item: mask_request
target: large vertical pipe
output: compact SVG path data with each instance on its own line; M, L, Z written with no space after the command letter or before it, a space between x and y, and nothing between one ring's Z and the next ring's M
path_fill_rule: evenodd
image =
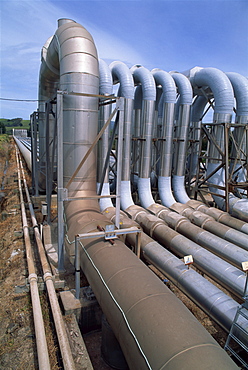
M150 174L151 168L152 135L155 111L156 91L156 87L154 79L150 71L143 67L139 65L134 65L131 69L134 79L135 84L141 84L143 96L142 109L141 132L142 139L141 143L140 158L140 170L138 184L138 189L140 201L142 206L146 208L154 202L151 192Z
M121 209L125 209L130 206L134 204L132 199L131 192L130 174L131 156L131 133L133 118L133 112L134 90L134 83L132 75L130 70L124 63L115 61L110 64L110 69L115 83L120 82L119 96L124 97L124 126L123 153L122 167L121 182Z
M207 98L204 96L199 96L201 95L197 96L193 103L191 111L191 124L193 132L193 149L192 154L191 152L192 157L190 165L190 173L192 177L196 176L198 167L198 158L200 154L199 152L200 148L199 145L201 133L201 122L204 109L207 103Z
M233 142L232 147L231 156L232 158L230 166L230 170L234 171L233 178L237 178L237 182L247 182L247 169L245 168L245 164L247 161L247 136L243 127L235 127L233 133L234 139L237 141L236 146ZM236 113L235 122L239 124L248 124L248 79L238 73L230 72L226 74L232 84L236 101ZM235 212L235 204L232 211L233 215ZM242 193L245 191L241 189L237 189ZM236 150L239 146L240 151ZM247 197L247 190L246 195Z
M97 173L97 188L99 189L100 186L101 176L103 169L103 165L107 160L109 163L109 158L106 158L108 151L110 130L108 126L104 132L99 143L98 150ZM113 90L113 82L111 72L106 62L100 59L99 62L99 91L100 95L111 95ZM99 113L99 129L101 129L107 121L111 113L111 104L100 106ZM109 175L108 166L107 166L105 175L103 181L101 195L110 195L109 180ZM101 211L105 209L105 208L113 206L112 202L110 198L102 198L99 202Z
M213 128L213 135L216 139L216 143L224 153L224 129L220 124L231 122L232 114L234 103L234 99L232 86L226 75L220 70L213 68L205 68L196 72L193 77L190 78L193 87L209 86L211 89L215 99L214 115L213 122L217 124ZM218 167L220 163L220 153L214 145L210 146L209 154L211 158L208 163L207 174L208 175ZM211 176L208 182L218 185L224 186L225 182L223 168ZM224 199L217 196L213 196L219 208L224 209L225 205ZM209 188L216 193L223 195L224 191L214 188Z
M217 124L213 128L213 134L220 149L224 152L224 129L221 124L227 124L231 122L234 103L234 94L232 85L228 77L221 71L215 68L205 68L196 72L190 79L193 87L209 86L211 89L215 99L214 115L213 122ZM217 167L220 165L221 159L220 154L215 145L211 145L209 154L211 159L209 160L207 174L208 175L215 171L214 175L209 178L209 182L215 185L220 185L225 186L225 176L223 168L217 171L216 172ZM230 212L233 213L240 218L246 221L248 220L248 203L246 199L238 199L231 193L229 199ZM215 202L222 211L225 207L225 200L217 195L214 195ZM224 190L209 187L213 191L217 194L224 195ZM227 172L228 168L226 168Z
M172 194L171 185L171 172L172 166L173 144L173 129L174 111L176 100L176 86L174 81L171 75L164 71L155 69L151 71L157 85L162 85L163 93L162 97L163 99L162 131L162 149L160 167L160 171L158 181L158 188L160 197L162 204L169 207L176 202Z
M139 172L140 166L139 167L140 161L140 148L141 144L139 138L140 140L141 134L141 122L142 100L142 88L139 84L135 89L134 102L134 141L133 146L134 176L134 184L136 188L137 184L137 180Z
M180 95L179 99L178 114L178 133L176 145L175 157L176 169L175 167L172 180L174 195L177 201L182 203L186 203L189 199L185 189L185 176L186 156L188 141L188 137L190 117L190 110L192 102L192 88L188 79L183 75L179 73L172 73L172 76L175 81L178 91Z

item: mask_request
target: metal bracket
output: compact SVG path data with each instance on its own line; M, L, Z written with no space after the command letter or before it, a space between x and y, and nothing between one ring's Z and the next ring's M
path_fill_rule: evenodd
M115 225L106 225L105 234L105 240L116 239L118 238L115 231Z
M66 188L59 188L61 189L57 189L58 202L59 201L66 201L68 198L68 189Z

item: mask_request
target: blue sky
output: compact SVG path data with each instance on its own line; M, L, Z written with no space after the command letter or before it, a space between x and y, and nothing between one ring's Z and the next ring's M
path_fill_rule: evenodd
M232 0L198 0L194 1L184 0L158 0L148 1L144 0L128 1L115 0L111 1L102 0L94 1L26 0L0 0L1 51L0 60L1 84L0 97L11 99L37 99L39 69L41 48L49 37L53 35L57 27L57 19L62 18L71 18L84 26L93 36L98 52L99 57L109 63L114 60L120 60L126 63L130 67L135 64L141 64L149 69L160 68L166 71L184 71L195 66L218 68L225 72L237 72L248 77L248 1ZM37 102L17 102L0 100L0 118L8 118L21 117L28 120L30 115L37 107Z

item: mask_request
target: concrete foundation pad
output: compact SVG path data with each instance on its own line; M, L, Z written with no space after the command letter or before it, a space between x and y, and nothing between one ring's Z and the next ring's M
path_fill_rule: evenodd
M80 291L80 299L75 299L75 290L71 290L60 292L60 297L63 308L64 313L65 317L67 315L74 314L76 318L82 333L87 333L93 330L97 330L101 328L102 311L90 287L83 287ZM88 294L90 290L91 294Z
M67 315L64 319L66 330L68 337L76 370L93 370L93 367L91 362L83 339L76 319L75 315L71 314L72 315Z

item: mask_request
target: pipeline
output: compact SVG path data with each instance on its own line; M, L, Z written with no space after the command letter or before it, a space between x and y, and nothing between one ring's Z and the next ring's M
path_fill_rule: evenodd
M160 174L158 178L158 187L161 203L169 207L176 202L172 193L171 184L171 179L173 144L173 129L174 113L176 98L176 86L174 81L171 75L165 71L159 70L152 70L153 76L157 85L162 85L163 93L161 98L159 99L163 101L162 122L162 140L164 140L162 144L162 148L160 170Z
M130 170L131 144L131 135L132 119L134 99L134 83L133 78L131 72L125 64L120 62L115 61L111 63L109 67L110 69L115 83L119 82L120 84L119 91L118 95L125 98L124 103L124 115L123 152L122 164L121 185L121 209L125 209L130 205L134 204L131 195Z
M175 204L170 208L183 216L187 217L191 222L199 227L208 231L217 236L215 237L216 243L218 243L219 237L230 242L236 245L232 246L230 245L231 249L230 252L234 254L235 246L238 246L248 251L248 246L247 235L239 231L234 229L229 226L223 225L218 222L212 217L202 213L203 212L195 211L187 205L181 204ZM237 254L239 253L237 249Z
M209 250L232 264L237 267L241 269L242 263L243 262L248 260L248 252L234 244L226 241L219 237L212 234L208 231L203 230L207 223L206 216L198 212L197 216L190 220L186 217L184 217L185 212L182 213L182 215L172 211L161 205L155 204L148 208L149 211L165 221L168 225L181 234L194 241L198 244ZM198 219L203 225L203 229L197 225ZM218 223L213 222L217 224L216 229L218 228ZM176 207L181 205L175 204ZM193 221L194 223L189 222Z
M172 180L173 191L176 199L178 202L185 203L190 200L186 192L185 187L185 176L186 154L188 141L188 137L190 117L190 110L192 102L192 88L190 83L188 79L182 74L176 73L172 73L172 76L177 86L180 97L178 103L178 132L176 146L176 151L174 157L174 165L175 169Z
M54 286L53 279L50 267L47 259L39 230L32 203L30 198L25 176L23 166L20 160L20 164L25 191L29 208L30 213L35 237L37 245L42 269L43 273L43 279L46 285L47 290L51 308L54 320L56 330L64 367L67 370L75 370L74 362L71 351L65 327L63 319Z
M102 173L101 171L102 167L102 163L109 162L109 158L106 158L106 154L108 153L109 139L110 132L109 125L103 134L101 142L99 142L97 167L97 190L99 191L101 185L101 181L103 181L101 195L110 195L109 179L109 175L108 166L106 167L106 171L103 178L101 178ZM111 95L113 88L113 82L111 74L108 65L104 61L100 59L99 62L99 91L100 95ZM107 121L110 115L111 104L100 106L99 117L99 128L101 129ZM105 209L105 208L113 206L112 202L110 198L103 198L99 200L100 209Z
M246 276L244 272L233 266L187 238L176 231L170 228L166 222L149 213L140 207L136 206L131 206L125 211L129 216L140 225L147 234L158 241L161 244L176 254L182 257L186 255L192 255L194 259L194 264L203 272L212 278L228 290L232 292L240 298L243 296L244 292ZM158 207L156 205L152 205L150 209Z
M224 129L220 124L226 123L227 124L231 123L233 107L234 107L234 94L231 82L223 72L215 68L205 68L197 71L191 75L190 80L193 87L197 89L202 86L207 86L211 89L215 99L214 115L213 120L214 125L212 134L215 137L216 143L223 152L224 150ZM225 174L223 168L217 169L221 162L220 154L218 149L215 145L211 145L209 150L210 158L207 169L207 176L214 172L214 174L210 176L209 181L211 184L225 186ZM246 221L248 220L248 204L247 199L240 199L236 197L230 192L229 199L230 213ZM213 197L216 203L221 210L225 209L225 205L224 198L217 195L224 195L223 190L210 186L210 190L214 192Z
M157 242L143 232L141 232L141 253L143 258L154 266L169 279L184 293L215 321L226 331L229 332L237 310L238 304L235 300L228 296L198 273L194 270L185 266L185 264ZM139 225L136 222L128 218L126 214L122 212L120 217L122 228L126 228ZM103 213L113 222L115 222L115 208L108 208ZM135 245L136 239L134 234L126 234L126 240L133 248ZM242 318L239 323L244 328L242 329L247 330L247 322Z
M120 240L116 240L113 244L102 239L89 238L82 246L81 266L120 344L130 369L170 369L181 368L183 363L185 368L237 368L234 364L199 323L175 297ZM94 96L99 93L98 60L93 40L85 29L71 20L59 20L59 27L46 50L46 58L43 58L40 75L40 89L43 93L48 82L48 99L54 98L58 84L62 91L67 90L68 95L64 95L63 128L64 133L63 154L64 187L66 187L81 159L96 137L98 109L98 98ZM73 242L75 234L96 231L99 227L104 229L111 222L101 214L96 199L66 201L64 207L67 226L67 238L66 247L68 251L74 248ZM88 158L88 167L86 163L68 187L68 197L90 197L96 195L96 154L94 150ZM150 161L151 140L147 140L142 149L147 155L141 162L140 178L149 179L149 167L144 165ZM153 100L144 101L150 108L145 112L150 112L148 125L143 126L146 131L143 137L150 138L155 100L155 95ZM134 78L140 78L141 68L135 68ZM69 94L76 91L77 96ZM73 121L73 126L68 124Z
M142 107L141 114L142 112L141 123L141 139L142 137L140 152L140 169L138 183L138 191L141 205L145 208L154 203L151 191L150 174L151 162L152 140L153 124L155 113L156 89L154 78L149 70L139 65L136 65L131 68L135 84L141 84L142 88Z
M226 225L241 232L245 234L248 234L248 223L234 217L233 217L228 213L213 207L208 207L204 204L198 201L194 200L190 200L185 204L192 208L196 210L198 210L214 218L219 223Z
M24 200L23 198L21 181L20 166L18 157L17 146L16 149L16 157L18 177L18 183L20 199L24 238L26 253L28 269L29 274L28 279L30 286L30 290L32 303L33 313L35 332L37 351L38 357L39 369L44 370L49 370L50 368L49 356L48 351L46 338L41 306L39 295L38 286L38 278L36 272L33 258L30 238L28 225L27 220Z

